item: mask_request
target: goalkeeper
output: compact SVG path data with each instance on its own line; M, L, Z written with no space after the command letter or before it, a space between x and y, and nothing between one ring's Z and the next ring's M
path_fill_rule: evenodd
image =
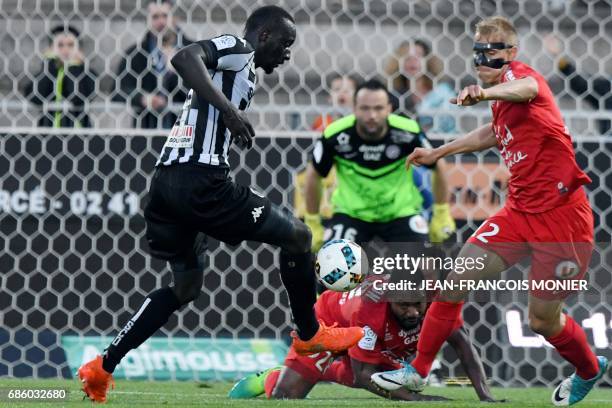
M428 240L436 243L445 241L455 230L455 224L450 214L448 199L448 190L443 160L431 166L433 173L433 214L429 226L421 214L423 209L423 197L413 180L412 169L406 170L403 164L407 156L417 147L431 145L415 120L393 114L387 89L382 83L376 80L369 80L358 86L354 96L354 114L339 119L330 124L315 145L312 162L307 168L305 185L306 223L311 229L313 237L313 250L317 250L326 241L332 239L347 239L360 243L369 241L376 236L387 242L424 242ZM328 229L324 230L319 213L321 193L321 180L329 173L334 165L337 169L337 186L332 196L333 214Z

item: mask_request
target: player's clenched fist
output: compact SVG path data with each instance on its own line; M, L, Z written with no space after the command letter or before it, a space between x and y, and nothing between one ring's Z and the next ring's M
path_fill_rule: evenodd
M456 98L451 98L450 102L459 106L470 106L475 104L486 99L485 90L479 85L471 85L464 88L460 92Z
M435 149L429 148L415 148L411 154L407 157L406 162L406 166L407 170L413 163L416 166L427 165L433 165L439 158L437 153Z

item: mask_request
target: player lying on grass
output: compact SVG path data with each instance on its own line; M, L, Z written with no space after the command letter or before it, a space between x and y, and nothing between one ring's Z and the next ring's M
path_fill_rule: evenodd
M408 157L407 164L430 165L448 155L480 151L497 146L511 174L508 187L508 198L504 208L484 222L462 249L458 257L486 259L485 269L469 269L462 273L452 271L446 279L452 281L490 279L525 257L531 257L530 281L583 279L590 261L594 239L593 214L583 186L592 180L577 165L571 138L546 80L530 66L516 60L518 43L516 30L508 20L502 17L492 17L477 23L474 47L474 60L479 78L488 88L472 85L464 88L452 102L464 107L484 101L492 101L492 121L460 138L435 149L418 148ZM559 406L575 404L584 398L606 371L608 363L606 357L596 357L589 345L583 328L563 311L564 299L572 292L535 290L529 292L529 324L532 330L541 335L576 369L575 373L561 382L552 395L552 402ZM461 308L467 291L443 291L438 302L433 302L425 319L418 343L416 359L398 371L378 373L371 377L375 383L389 391L406 386L415 391L422 389L437 353L461 319Z
M291 347L285 360L284 367L272 369L245 377L236 384L229 393L229 398L251 398L265 393L268 398L305 398L317 382L327 381L355 388L362 388L386 398L411 401L442 400L446 398L415 393L403 388L391 392L382 390L371 383L370 376L377 371L397 369L414 355L427 305L426 301L416 302L384 302L380 293L371 289L366 291L363 286L350 292L325 291L319 298L315 306L316 316L327 324L336 324L341 327L358 326L364 327L365 335L358 344L349 349L348 353L338 354L327 352L301 356ZM459 320L448 340L449 344L454 348L481 401L493 402L493 398L485 381L486 377L479 355L469 340L467 333Z

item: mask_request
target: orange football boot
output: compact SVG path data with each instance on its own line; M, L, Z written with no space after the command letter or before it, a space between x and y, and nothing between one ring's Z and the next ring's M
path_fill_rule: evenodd
M297 353L301 355L307 355L324 351L330 351L336 353L342 352L358 343L364 335L364 330L360 327L337 328L337 322L331 326L327 326L321 321L319 321L319 329L315 335L309 340L305 341L300 339L294 330L291 334L293 340L292 345Z
M77 373L83 385L82 389L89 398L93 401L102 403L106 402L106 393L111 385L114 390L115 384L112 375L104 370L102 366L102 356L98 355L96 358L84 364L79 368Z

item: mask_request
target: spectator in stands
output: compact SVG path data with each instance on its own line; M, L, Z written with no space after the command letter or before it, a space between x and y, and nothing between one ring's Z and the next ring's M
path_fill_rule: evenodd
M450 114L438 113L437 110L456 110L456 105L451 104L450 100L456 93L447 81L440 81L437 86L434 86L434 81L428 74L420 74L415 81L414 99L416 103L415 107L417 119L422 128L426 131L432 133L452 133L456 131L455 118ZM441 63L441 60L435 59L436 63Z
M418 39L412 42L408 41L402 42L388 62L385 71L391 83L391 92L393 96L393 100L394 108L408 114L413 114L416 112L415 107L415 101L413 97L414 89L414 83L411 87L411 80L425 71L424 67L425 59L430 53L430 48L428 44L422 40Z
M40 71L34 75L34 79L26 84L24 93L29 100L42 108L42 115L38 121L38 126L51 127L90 127L91 125L86 109L87 102L93 97L95 89L95 73L87 68L78 42L79 32L74 27L61 25L52 29L50 34L51 40L50 46L44 53L43 65Z
M163 1L152 1L148 6L148 29L142 42L129 47L119 65L117 74L119 91L113 99L121 101L128 101L135 110L134 126L142 128L171 128L177 116L172 109L168 107L169 102L182 103L185 99L185 92L179 84L178 78L172 69L169 60L174 51L191 43L176 24L171 14L172 3L168 0ZM182 89L177 92L178 87Z
M438 109L454 109L453 105L448 100L456 94L450 84L441 77L444 65L441 59L431 54L431 48L425 41L418 39L413 42L403 42L389 61L385 70L391 83L394 108L401 113L410 116L416 116L424 130L431 132L455 132L455 119L450 115L440 115L432 116L431 111Z
M576 64L566 56L561 56L558 60L557 66L559 70L565 77L569 78L569 84L570 88L577 96L582 97L596 110L605 110L608 116L612 114L612 92L611 94L612 83L611 79L605 78L600 76L596 77L587 77L576 72ZM558 37L551 33L544 37L543 44L546 51L553 57L559 57L563 50L563 45ZM611 124L610 119L602 119L598 121L599 133L612 135Z
M352 112L353 104L353 96L357 85L355 79L347 75L335 75L331 81L330 85L330 94L328 100L330 107L329 111L318 116L314 121L311 128L316 131L322 131L332 122L336 119L351 113Z

